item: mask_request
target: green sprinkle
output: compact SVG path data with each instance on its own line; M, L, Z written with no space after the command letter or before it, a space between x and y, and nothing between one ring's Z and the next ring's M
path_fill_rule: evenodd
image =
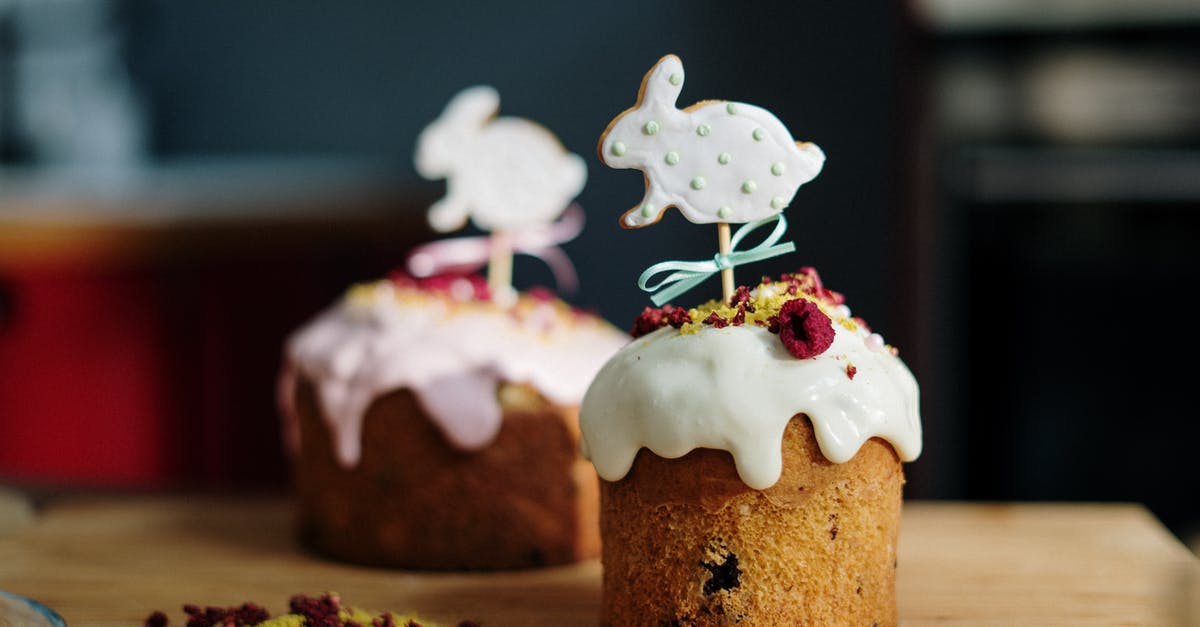
M727 113L731 114L736 114L738 109L736 103L730 102L726 106Z
M645 218L649 218L653 217L656 213L655 208L651 204L647 203L642 205L640 212L641 216Z
M680 159L680 155L674 151L670 151L665 154L664 160L667 164L673 166L679 163Z
M776 176L780 176L784 173L785 169L783 162L777 162L771 165L770 171L772 175Z
M724 165L728 164L731 160L731 156L728 152L724 152L719 154L717 159L719 164Z
M786 207L786 201L781 197L772 197L770 204L773 209L780 210Z
M643 132L647 135L655 135L659 131L660 127L659 122L652 120L647 121L643 128Z
M757 188L756 182L753 180L747 180L742 183L741 187L741 191L746 194L750 194L754 192Z
M756 141L762 141L765 137L765 131L760 128L756 128L752 133L752 138Z
M705 178L701 176L697 176L691 180L690 185L692 189L697 190L701 190L705 187L706 183Z
M626 153L626 147L624 143L619 141L617 141L612 144L611 149L612 154L619 157L622 156Z
M671 73L668 78L669 83L674 86L679 86L682 82L683 79L681 75L677 73Z
M711 127L706 124L702 124L697 127L696 131L699 136L704 137L708 136L711 132Z
M732 214L732 209L727 206L723 206L719 208L717 213L719 218L724 219L729 218Z

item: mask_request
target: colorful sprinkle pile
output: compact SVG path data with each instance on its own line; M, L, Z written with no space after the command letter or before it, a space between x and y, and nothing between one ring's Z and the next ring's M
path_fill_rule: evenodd
M782 275L777 281L766 276L755 289L739 285L728 302L710 301L690 310L668 305L658 308L647 307L637 318L631 331L632 337L640 337L668 325L678 329L683 334L697 333L705 326L720 328L750 324L762 327L777 335L789 353L798 359L808 359L824 353L832 343L835 334L833 324L838 324L851 331L869 328L862 319L850 316L843 295L824 286L817 271L811 267L803 267L796 273ZM848 369L847 373L852 379L855 373Z
M459 301L487 301L492 299L486 279L481 276L473 274L441 274L428 277L417 278L401 271L396 271L387 276L397 288L409 288L427 292L441 293Z
M190 604L182 606L187 617L186 627L241 627L245 626L262 627L436 627L433 623L421 622L415 617L386 612L377 614L344 605L337 593L329 593L316 597L296 595L289 600L289 613L272 618L267 610L256 604L247 602L239 606L224 608L211 606L203 608ZM169 621L165 613L156 611L145 620L144 627L168 627ZM457 627L480 627L477 623L470 621L461 621Z
M449 317L457 314L486 312L507 315L518 325L532 331L550 332L563 326L582 325L595 325L600 318L593 312L573 306L563 301L551 290L544 287L533 287L516 295L515 301L501 305L492 300L486 280L477 274L446 274L418 279L402 272L394 272L385 279L355 284L348 289L345 298L349 305L370 312L380 303L391 300L416 305Z

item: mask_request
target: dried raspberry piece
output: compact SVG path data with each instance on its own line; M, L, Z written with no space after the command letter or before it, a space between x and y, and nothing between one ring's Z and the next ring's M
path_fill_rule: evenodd
M413 288L417 287L417 279L406 272L402 270L394 270L388 274L386 279L390 280L396 287L409 288Z
M738 286L733 295L730 296L729 307L739 307L750 313L755 312L755 308L749 288L745 286Z
M745 286L738 286L735 291L731 296L728 304L731 307L735 307L749 303L751 296L749 288Z
M845 371L849 379L853 380L857 372L857 368L852 364L847 364Z
M187 627L213 627L225 625L226 612L223 608L213 607L200 608L199 606L189 604L183 607L184 612L188 615L188 619L186 623Z
M548 288L543 286L534 286L525 291L526 295L539 302L554 302L557 298L555 292Z
M824 289L823 283L815 267L809 266L800 267L799 273L803 275L809 279L817 290Z
M739 306L738 310L734 317L729 320L730 324L737 326L743 325L745 322L745 316L747 309L743 306Z
M833 342L835 334L830 318L814 302L801 298L788 301L782 306L778 315L779 333L780 338L788 352L795 357L801 359L812 358L825 352Z
M338 620L338 613L340 609L340 597L332 594L323 594L317 599L303 594L293 596L289 601L290 613L304 615L309 621L309 625L341 624L328 622L329 619Z
M652 332L663 326L667 323L663 310L650 307L645 307L641 314L637 317L632 328L629 333L632 337L637 338Z
M687 309L666 305L663 310L667 315L668 324L674 328L679 329L685 324L692 322L691 316Z
M729 322L724 318L717 314L714 310L703 322L705 324L711 325L718 329L723 328L729 325Z
M845 299L844 295L838 292L824 288L819 288L816 293L818 297L826 302L835 306L841 305L845 303Z
M388 279L397 287L414 288L425 291L449 294L459 300L490 300L491 296L485 277L473 274L463 274L457 273L436 275L420 278L414 277L401 270L395 270L388 275Z
M231 613L233 618L238 625L255 625L270 619L270 614L266 609L252 602L246 602L241 606L232 610Z
M160 611L155 611L145 620L144 625L146 627L166 627L169 622L168 618L164 612Z
M669 325L677 329L692 321L690 315L686 309L667 304L660 308L646 307L636 320L630 334L635 338L643 336L664 326Z
M458 300L490 300L491 296L489 288L485 279L479 275L461 274L445 274L430 277L423 279L418 282L419 287L425 290L446 293Z

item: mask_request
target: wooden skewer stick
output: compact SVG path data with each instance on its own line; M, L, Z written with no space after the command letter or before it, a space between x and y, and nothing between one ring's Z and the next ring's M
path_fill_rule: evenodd
M721 255L725 256L731 254L731 237L730 224L719 221L718 225L719 251ZM734 292L734 276L732 268L726 268L721 270L722 285L722 301L728 303L732 297Z
M512 276L513 254L511 236L505 231L493 231L490 240L491 247L489 261L487 283L493 299L498 303L506 305L510 303L515 295L512 285Z

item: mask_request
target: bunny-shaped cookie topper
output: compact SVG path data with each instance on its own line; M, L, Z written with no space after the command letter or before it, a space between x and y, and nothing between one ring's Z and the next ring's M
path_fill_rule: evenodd
M481 230L504 231L549 223L559 216L582 190L586 180L586 166L582 158L567 151L553 134L536 123L521 118L495 117L499 108L499 95L492 87L476 86L461 91L448 103L443 113L420 134L415 160L418 173L429 179L447 179L447 194L430 208L428 218L434 228L443 232L461 229L469 216Z
M493 234L487 238L461 238L426 244L409 256L409 270L420 276L447 270L466 271L488 263L488 280L494 300L511 302L516 298L511 283L512 253L517 252L538 256L550 264L561 287L572 287L575 270L556 245L575 237L582 225L582 212L575 206L560 222L554 223L583 189L587 175L584 159L567 151L552 133L536 123L521 118L497 117L500 96L491 86L477 86L463 90L451 99L440 116L420 133L415 159L416 171L427 179L447 179L447 194L430 208L427 218L434 229L445 232L463 227L469 216L478 227Z
M638 228L659 222L666 207L675 206L693 223L745 223L767 218L782 211L791 202L799 186L813 179L821 170L825 156L816 144L794 141L786 127L769 111L749 104L721 101L703 101L681 110L675 106L684 81L683 63L676 55L666 55L644 77L636 104L616 117L602 135L597 149L601 160L612 168L637 168L645 173L646 191L642 202L621 216L620 224L627 228Z
M635 105L612 120L601 136L597 149L601 160L610 167L642 169L647 188L640 204L621 215L621 227L638 228L659 222L666 208L674 206L692 223L717 223L719 251L712 259L696 261L667 261L650 266L638 280L639 287L654 294L650 299L659 306L720 271L723 300L729 301L734 291L733 267L794 251L793 243L779 243L787 227L781 211L790 204L799 186L815 178L824 164L824 153L813 143L795 142L786 127L771 113L753 105L723 101L703 101L681 110L675 106L684 81L683 63L676 55L664 55L644 77ZM775 229L764 241L749 250L737 251L737 246L751 232L773 221ZM731 235L730 223L745 223ZM665 273L669 275L652 285L653 277Z

